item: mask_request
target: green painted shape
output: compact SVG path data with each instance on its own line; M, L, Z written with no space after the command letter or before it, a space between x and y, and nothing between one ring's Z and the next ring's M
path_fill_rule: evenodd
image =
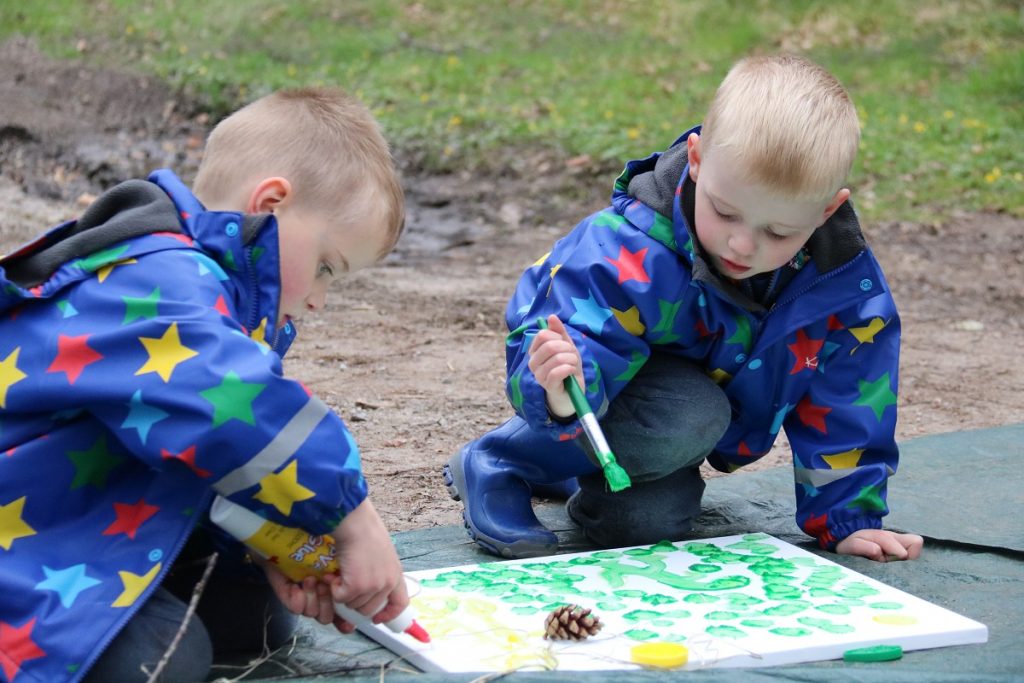
M612 592L615 596L625 598L642 598L647 594L644 592L639 590L629 589L623 589Z
M642 601L655 606L666 604L670 604L678 602L678 599L667 595L659 594L650 594L652 595L647 595L641 598Z
M770 628L775 622L772 620L766 619L748 618L740 621L740 624L752 628Z
M812 635L812 631L808 629L796 627L780 627L778 628L770 629L769 632L776 635L788 637L802 637Z
M684 597L683 601L688 603L697 604L705 604L718 601L720 599L718 596L714 596L701 593L694 593Z
M903 604L896 602L877 602L873 603L868 604L872 609L883 610L898 610L903 608L905 606Z
M830 633L837 634L850 633L854 631L854 627L847 624L840 624L824 619L812 617L799 617L796 622Z
M743 630L730 625L714 625L708 627L705 632L715 637L739 639L747 637L748 634Z
M808 601L797 600L772 606L762 610L762 613L769 616L789 616L796 614L805 610L812 606Z
M513 614L520 615L531 615L536 614L542 611L542 608L529 606L518 606L514 607L510 610Z
M699 563L688 566L688 569L694 572L707 574L721 571L722 567L712 564Z
M660 637L658 633L644 629L631 629L623 633L624 636L632 640L645 641L651 640Z
M743 615L739 613L731 611L721 610L709 611L705 616L705 619L713 621L718 621L738 619Z
M838 615L845 615L850 613L851 609L849 606L833 603L831 604L818 605L814 608L827 614Z
M656 619L663 616L661 612L651 610L637 609L638 610L633 610L623 615L624 619L635 622L638 621Z
M626 609L629 607L625 603L609 601L597 602L597 608L606 611L621 611Z

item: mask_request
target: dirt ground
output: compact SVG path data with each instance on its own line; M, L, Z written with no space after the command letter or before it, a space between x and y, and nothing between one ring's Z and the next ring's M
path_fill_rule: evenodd
M460 523L460 505L448 499L439 472L451 452L512 414L504 398L503 310L519 274L583 216L606 203L615 174L597 174L586 159L566 159L553 152L511 154L507 174L476 178L467 174L428 176L417 172L411 159L398 148L395 154L403 166L409 213L408 227L395 252L378 267L356 274L333 291L324 316L299 322L300 336L285 362L288 372L308 385L344 417L360 445L373 500L392 531ZM885 270L901 310L903 330L898 439L1024 421L1024 369L1016 353L1024 328L1024 221L1000 214L962 214L935 225L894 222L867 224L866 233ZM43 229L80 213L91 198L118 181L168 165L189 181L194 173L210 117L151 79L127 73L49 61L24 39L0 43L0 253L5 253ZM749 470L788 464L790 452L783 436L772 452Z

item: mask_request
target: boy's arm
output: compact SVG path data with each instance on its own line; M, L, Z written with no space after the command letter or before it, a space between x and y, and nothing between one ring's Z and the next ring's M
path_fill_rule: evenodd
M895 438L900 323L890 297L876 298L852 310L834 316L833 324L839 323L843 326L829 335L828 342L838 345L825 357L821 357L808 391L787 417L784 424L793 452L798 524L824 548L835 550L840 542L858 532L882 529L882 518L888 513L887 480L898 468L898 451ZM879 534L860 533L867 538Z
M676 311L689 281L688 273L678 267L678 255L620 218L612 224L607 210L590 217L554 246L553 251L524 272L506 310L506 322L510 331L506 339L506 393L516 412L534 428L549 431L556 438L572 438L580 433L579 420L561 420L550 414L548 396L530 368L530 347L539 330L538 319L554 315L564 322L565 330L581 357L585 396L599 418L612 400L633 377L650 355L650 344L673 333L673 320L666 319L665 309ZM659 279L648 276L657 270Z

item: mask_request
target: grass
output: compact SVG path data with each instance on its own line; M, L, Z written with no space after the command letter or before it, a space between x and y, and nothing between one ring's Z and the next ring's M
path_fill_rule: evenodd
M720 0L517 0L502 2L479 0L345 0L247 0L103 0L99 2L43 0L20 3L5 0L0 9L0 35L29 34L50 54L145 70L165 78L219 114L272 89L303 84L338 84L357 93L374 109L395 145L429 172L461 168L530 170L527 154L542 150L566 157L585 156L613 175L625 161L665 147L700 117L730 63L745 54L783 50L803 53L833 71L852 93L862 115L863 145L851 182L860 209L869 220L941 220L956 211L1002 211L1024 217L1024 12L1013 0L884 0L835 3Z

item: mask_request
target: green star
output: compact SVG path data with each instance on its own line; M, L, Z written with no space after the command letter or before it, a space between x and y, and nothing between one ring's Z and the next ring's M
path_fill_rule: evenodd
M854 405L869 406L874 412L877 420L881 421L885 408L897 404L897 396L890 388L890 378L889 373L885 373L874 382L869 382L862 380L857 381L861 397L854 401Z
M252 403L261 392L265 389L266 385L257 383L245 383L235 372L228 372L220 385L198 393L205 399L214 405L213 428L217 427L233 418L254 426L254 418L252 410Z
M101 435L87 451L69 451L65 453L75 466L76 473L71 485L72 490L90 484L100 488L104 488L108 474L122 462L122 458L110 452L107 447L105 435Z
M122 255L130 248L126 245L117 247L97 252L79 260L75 263L83 270L89 272L94 272L105 266L120 260Z
M637 351L634 351L630 360L629 365L625 371L615 378L615 381L628 382L632 379L645 363L648 357L641 352Z
M886 510L886 504L881 495L882 485L864 487L859 490L858 494L845 508L852 509L858 508L862 510L870 512L874 511L877 512Z
M752 332L749 320L744 316L740 315L734 317L737 327L736 331L725 342L729 344L741 344L745 352L749 352L752 342Z
M677 251L677 248L672 221L660 214L656 214L654 222L648 233L650 236L663 244L673 251Z
M158 315L157 310L157 305L160 300L160 290L158 286L150 294L145 297L132 297L126 296L122 297L125 304L125 317L122 324L127 324L138 319L153 319Z
M664 333L661 337L653 341L653 343L660 344L666 344L677 340L681 337L676 334L672 333L675 319L681 306L681 301L672 302L663 300L659 300L659 307L660 319L656 326L651 330L652 334L659 332Z

